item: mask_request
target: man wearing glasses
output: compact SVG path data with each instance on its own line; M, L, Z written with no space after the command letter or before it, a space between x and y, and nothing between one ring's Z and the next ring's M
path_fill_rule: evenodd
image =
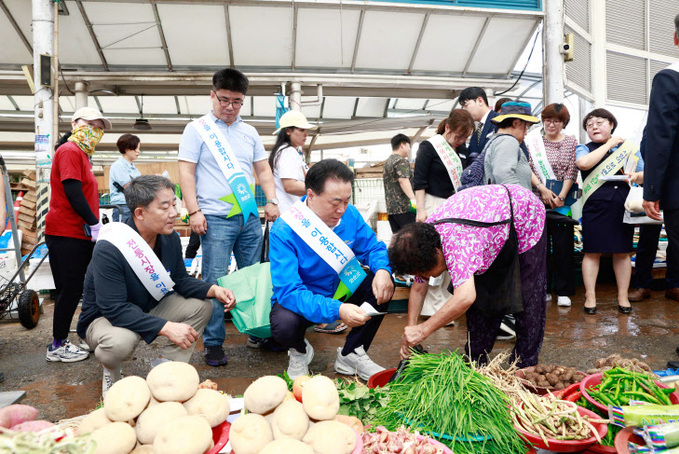
M254 171L267 198L265 217L267 221L274 221L279 215L272 172L267 161L268 156L254 127L244 123L239 115L249 84L247 77L238 70L228 68L216 72L213 76L211 95L212 111L187 125L180 141L178 157L181 189L190 218L191 230L200 236L203 255L202 266L203 280L211 284L217 283L217 279L227 274L230 257L233 250L239 269L258 262L261 256L262 244L262 230L254 195ZM213 314L203 334L206 362L211 366L225 365L228 361L222 346L225 339L224 310L222 305L213 301Z

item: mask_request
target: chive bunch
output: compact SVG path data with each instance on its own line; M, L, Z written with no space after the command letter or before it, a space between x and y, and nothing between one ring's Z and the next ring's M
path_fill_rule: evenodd
M457 454L473 453L478 454L524 454L527 448L513 427L509 407L509 398L504 394L485 377L470 369L458 353L444 352L440 354L429 354L413 355L398 381L390 384L389 401L386 406L378 412L373 423L394 430L405 424L412 429L437 439L450 447Z

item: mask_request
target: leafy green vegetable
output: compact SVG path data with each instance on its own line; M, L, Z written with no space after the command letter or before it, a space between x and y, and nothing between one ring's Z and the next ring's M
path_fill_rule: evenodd
M389 399L388 392L388 387L371 389L360 382L354 380L336 379L335 384L337 388L340 399L340 406L338 414L349 416L355 416L365 424L369 424L380 409L385 408Z
M292 391L293 387L294 380L291 379L288 374L285 370L282 374L278 374L277 376L283 379L286 383L288 390L288 391Z
M439 355L429 354L412 355L408 366L402 373L399 380L390 384L388 404L378 412L373 421L373 425L382 425L392 431L405 424L422 433L435 438L447 445L457 454L525 454L526 446L513 427L509 411L509 398L485 377L469 368L462 357L456 352L445 352Z

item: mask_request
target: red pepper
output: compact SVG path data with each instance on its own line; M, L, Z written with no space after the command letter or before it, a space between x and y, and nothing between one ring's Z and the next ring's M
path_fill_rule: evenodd
M582 397L582 393L579 391L577 391L565 397L564 400L572 402L576 402L577 401Z

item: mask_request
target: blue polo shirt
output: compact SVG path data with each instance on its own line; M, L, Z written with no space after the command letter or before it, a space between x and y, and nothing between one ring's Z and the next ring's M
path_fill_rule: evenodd
M233 205L218 199L233 193L216 160L196 129L191 123L185 127L179 146L178 160L197 164L195 174L197 201L202 213L206 215L227 215ZM254 183L253 163L267 159L268 155L255 128L243 122L242 118L238 116L236 121L228 126L223 121L218 119L210 112L209 114L228 142L249 184Z
M134 178L141 175L141 172L135 167L133 163L121 156L111 165L109 176L110 204L123 205L127 203L123 192L118 190L113 184L115 182L123 187L127 184Z

